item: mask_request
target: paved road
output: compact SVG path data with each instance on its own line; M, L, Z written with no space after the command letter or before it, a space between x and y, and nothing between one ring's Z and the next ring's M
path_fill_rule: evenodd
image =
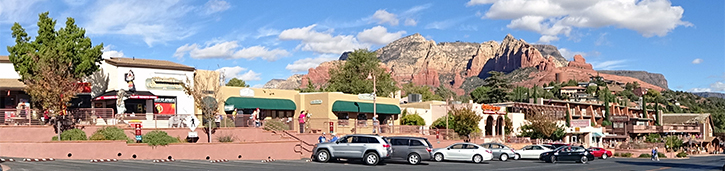
M653 162L647 159L625 159L621 158L593 161L588 164L570 163L561 163L553 164L532 160L525 160L502 162L493 160L483 164L476 164L464 162L428 162L418 166L409 165L402 162L387 161L384 165L374 166L365 166L359 161L323 163L299 161L278 161L267 163L263 163L259 161L232 161L221 163L212 163L200 160L186 160L163 163L156 163L146 160L125 160L116 162L92 163L86 160L61 160L49 162L6 162L0 164L12 171L21 170L37 171L47 170L68 171L87 170L108 171L147 170L151 171L182 170L196 171L203 170L281 170L306 171L335 170L391 170L395 171L402 170L430 171L455 170L490 170L494 171L519 170L534 170L538 171L557 170L599 170L603 171L648 170L720 170L725 161L725 155L720 156L694 157L687 159L664 159L658 162Z

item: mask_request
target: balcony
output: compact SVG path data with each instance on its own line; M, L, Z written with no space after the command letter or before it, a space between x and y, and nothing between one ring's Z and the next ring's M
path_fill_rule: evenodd
M634 125L630 125L626 128L628 129L629 133L696 133L700 132L700 126L688 126L684 125L670 126L656 126Z
M661 132L661 126L655 126L637 125L631 125L627 126L627 130L629 130L629 133L656 133Z
M700 132L701 128L700 126L684 125L680 125L674 126L676 125L672 125L670 126L663 126L663 132L675 132L692 133L696 133Z

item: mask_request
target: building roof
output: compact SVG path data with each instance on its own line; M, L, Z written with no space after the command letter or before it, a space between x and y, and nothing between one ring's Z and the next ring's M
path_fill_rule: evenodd
M582 87L576 86L565 86L567 87L562 87L561 90L571 90L575 89L583 90L587 89Z
M190 71L194 71L196 68L180 64L174 62L162 60L144 59L131 58L117 57L112 57L109 59L105 59L104 61L109 64L116 66L131 67L147 68L162 69L175 70Z
M422 102L417 102L402 104L400 104L400 108L430 108L430 105L446 105L446 102L444 101L426 101Z
M5 90L9 89L16 90L24 89L26 87L24 83L17 79L0 79L0 88L1 90Z
M0 56L0 63L12 63L9 61L9 57L7 56Z
M699 114L695 113L679 113L677 114L663 114L662 117L662 123L666 125L671 125L692 124L699 124L707 122L707 118L709 118L710 114L708 113Z

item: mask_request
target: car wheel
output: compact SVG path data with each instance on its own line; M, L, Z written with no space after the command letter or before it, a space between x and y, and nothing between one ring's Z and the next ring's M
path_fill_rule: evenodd
M515 153L514 160L518 160L522 158L521 157L520 154L517 153L516 155Z
M473 160L474 163L481 163L483 160L482 156L477 154L475 155L474 155L472 160Z
M607 154L603 154L601 158L604 160L605 160L609 157L608 156Z
M328 162L330 159L330 154L328 150L326 150L322 149L324 150L319 150L315 156L316 160L320 162Z
M364 155L364 159L363 159L365 163L366 164L370 165L374 165L378 164L378 163L380 159L377 153L373 152L369 152Z
M408 155L408 160L409 164L416 165L420 163L421 162L420 158L421 159L420 155L416 153L412 153Z
M444 160L444 158L443 154L439 153L436 153L434 156L434 160L438 162L440 162Z
M557 161L556 160L556 156L551 156L550 158L550 162L555 164Z
M504 154L506 153L503 154L499 157L500 161L507 161L509 157L508 154Z
M582 156L580 160L580 161L582 164L586 164L588 161L588 157L586 156Z

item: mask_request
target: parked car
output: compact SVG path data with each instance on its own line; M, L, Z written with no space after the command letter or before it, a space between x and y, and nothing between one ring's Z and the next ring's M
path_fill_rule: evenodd
M570 144L560 143L547 143L544 145L548 145L554 147L551 149L556 149L562 146L570 146Z
M446 160L469 161L476 163L480 163L484 161L490 161L493 157L492 151L481 146L471 143L457 143L449 146L445 148L441 148L433 150L434 157L433 155L434 160L440 162Z
M390 158L393 152L391 145L383 137L375 135L354 134L345 136L333 142L327 142L319 143L314 147L313 152L314 156L312 157L317 161L322 162L326 162L332 159L338 158L355 159L363 159L364 164L375 165L385 159Z
M520 158L516 157L514 149L502 144L498 143L485 143L483 144L479 145L483 147L491 150L493 154L493 157L498 159L501 161L507 161L510 157L514 157L515 161L519 159Z
M516 157L514 158L531 159L538 159L541 153L542 153L554 150L550 147L552 146L542 145L528 145L520 149L515 151L516 153Z
M582 147L576 146L562 146L552 151L541 153L539 159L548 163L555 163L561 161L573 161L582 163L586 163L595 159L594 155L588 150Z
M600 158L606 160L608 157L613 155L612 152L603 148L597 147L590 147L589 150L595 157Z
M417 164L424 160L431 160L432 156L432 145L426 138L418 137L386 137L385 139L392 145L393 153L390 159L401 159L405 160L410 164L416 165Z

